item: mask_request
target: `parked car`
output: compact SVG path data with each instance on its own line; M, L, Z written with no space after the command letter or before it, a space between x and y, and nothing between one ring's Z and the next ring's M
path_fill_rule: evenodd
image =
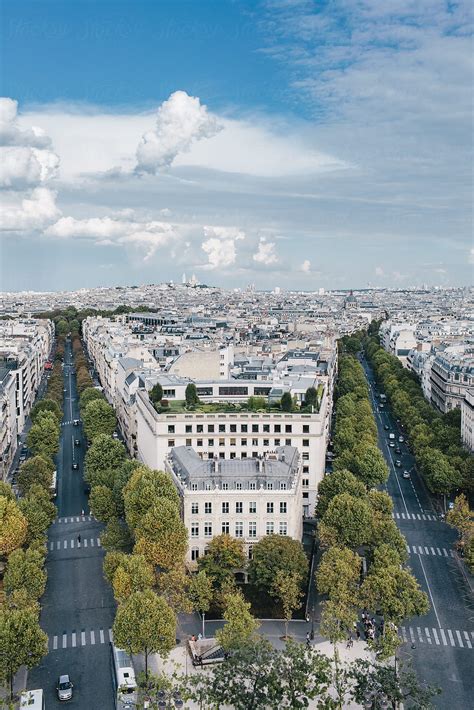
M73 424L74 426L78 426L79 425L79 421L78 419L74 419Z
M74 442L76 446L80 446L80 441L79 439L75 439L75 442Z
M395 466L398 468L401 468L402 465L400 460L396 460L395 462Z
M384 426L384 430L388 431L389 429L389 425L385 424Z
M77 470L78 468L78 464L77 462L73 462L72 464L72 468L73 470Z
M57 687L58 700L63 701L72 699L73 691L73 685L70 679L68 674L59 676Z
M404 470L402 476L405 479L410 479L410 472L408 470Z
M112 436L114 437L112 438L117 440L119 437L118 433L114 431Z
M400 454L402 453L401 447L397 446L395 448L395 453Z
M389 442L389 447L392 448L396 447L395 446L395 443L392 441Z
M404 438L403 436L399 436L398 440L401 444L402 442L403 444Z

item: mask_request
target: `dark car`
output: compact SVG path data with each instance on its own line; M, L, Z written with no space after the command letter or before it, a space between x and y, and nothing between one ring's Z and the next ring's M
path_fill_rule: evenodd
M400 460L396 460L395 462L395 466L398 468L401 468L402 465Z
M74 442L76 446L80 446L80 441L79 439L75 439L75 442Z
M410 479L410 471L406 470L404 470L402 476L405 479Z
M397 446L395 448L395 453L400 454L402 453L401 447Z
M72 464L72 468L73 470L77 470L78 468L78 464L77 462L73 462Z
M384 426L384 430L388 431L389 429L389 425L385 424Z

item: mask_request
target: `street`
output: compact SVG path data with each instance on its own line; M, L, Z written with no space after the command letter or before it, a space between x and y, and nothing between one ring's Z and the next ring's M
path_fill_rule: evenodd
M391 472L385 488L393 500L395 521L406 539L409 556L408 563L421 586L428 596L431 608L427 615L407 620L400 630L404 643L400 654L401 658L411 658L420 680L442 687L443 693L432 701L437 707L472 708L472 666L474 659L474 627L472 620L474 613L474 599L462 565L454 551L456 532L441 519L421 478L415 467L415 461L405 442L398 442L404 434L385 405L381 410L375 394L377 389L373 374L366 361L361 359L369 383L370 397L378 429L379 444ZM392 431L395 435L395 447L390 447L388 436ZM401 476L404 470L410 471L410 477L406 479ZM400 447L401 453L394 452L396 445ZM400 468L395 465L396 459L401 462Z
M83 477L83 466L86 444L81 425L74 426L74 419L80 419L78 397L72 360L71 343L67 340L65 353L63 420L61 426L60 448L57 459L58 491L56 502L59 514L48 533L48 552L46 564L48 579L45 593L42 599L41 626L49 636L49 652L38 666L28 673L28 689L44 688L47 708L61 706L55 690L59 674L69 674L74 685L73 699L67 705L90 710L114 708L109 653L110 630L114 619L115 605L111 589L103 576L102 567L104 555L100 544L101 525L89 515L87 497L84 492ZM78 470L72 470L73 461L78 463ZM80 443L75 446L76 438Z

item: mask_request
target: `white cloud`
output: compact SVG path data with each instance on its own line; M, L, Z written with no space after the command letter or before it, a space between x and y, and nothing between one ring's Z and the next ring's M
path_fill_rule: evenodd
M375 275L379 277L383 277L385 274L383 267L379 266L376 266L375 271Z
M469 252L468 260L470 264L474 264L474 248L471 248Z
M253 260L258 263L268 266L269 265L276 264L278 261L278 257L275 251L275 242L267 242L265 238L261 237L259 241L257 253L253 254Z
M51 151L23 146L0 146L0 188L22 190L37 186L38 184L43 183L56 176L59 165L59 158Z
M203 241L201 247L208 256L208 262L203 268L211 269L222 268L230 266L236 262L236 251L235 242L245 238L245 234L237 228L230 227L204 226L204 234L207 239Z
M168 223L156 221L140 222L108 217L99 217L84 219L76 219L72 217L64 217L44 231L47 236L65 239L74 238L89 239L100 245L133 245L145 250L144 260L150 259L158 249L168 244L172 240L177 240L180 236L178 228Z
M305 273L309 273L311 270L311 264L310 260L306 259L307 260L304 260L300 267L300 271L304 272Z
M137 148L137 171L155 174L170 167L174 160L180 153L188 152L193 143L204 138L211 138L221 129L215 117L208 113L206 106L201 105L199 98L190 96L185 91L175 91L158 109L155 129L144 134Z
M0 231L21 231L42 229L60 216L60 211L55 204L56 193L46 188L39 187L34 189L30 195L23 197L17 193L2 196L0 203Z
M22 130L19 124L17 112L18 106L18 101L5 97L0 97L0 145L21 146L28 146L41 149L48 148L51 144L51 140L42 129L35 126Z

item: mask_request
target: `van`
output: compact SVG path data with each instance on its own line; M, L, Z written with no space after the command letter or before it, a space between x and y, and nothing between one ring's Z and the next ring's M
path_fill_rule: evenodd
M389 433L389 438L390 440L394 440L395 438L395 434L393 433Z
M20 710L26 709L31 710L45 710L45 704L43 690L41 689L36 689L22 692L20 698Z

